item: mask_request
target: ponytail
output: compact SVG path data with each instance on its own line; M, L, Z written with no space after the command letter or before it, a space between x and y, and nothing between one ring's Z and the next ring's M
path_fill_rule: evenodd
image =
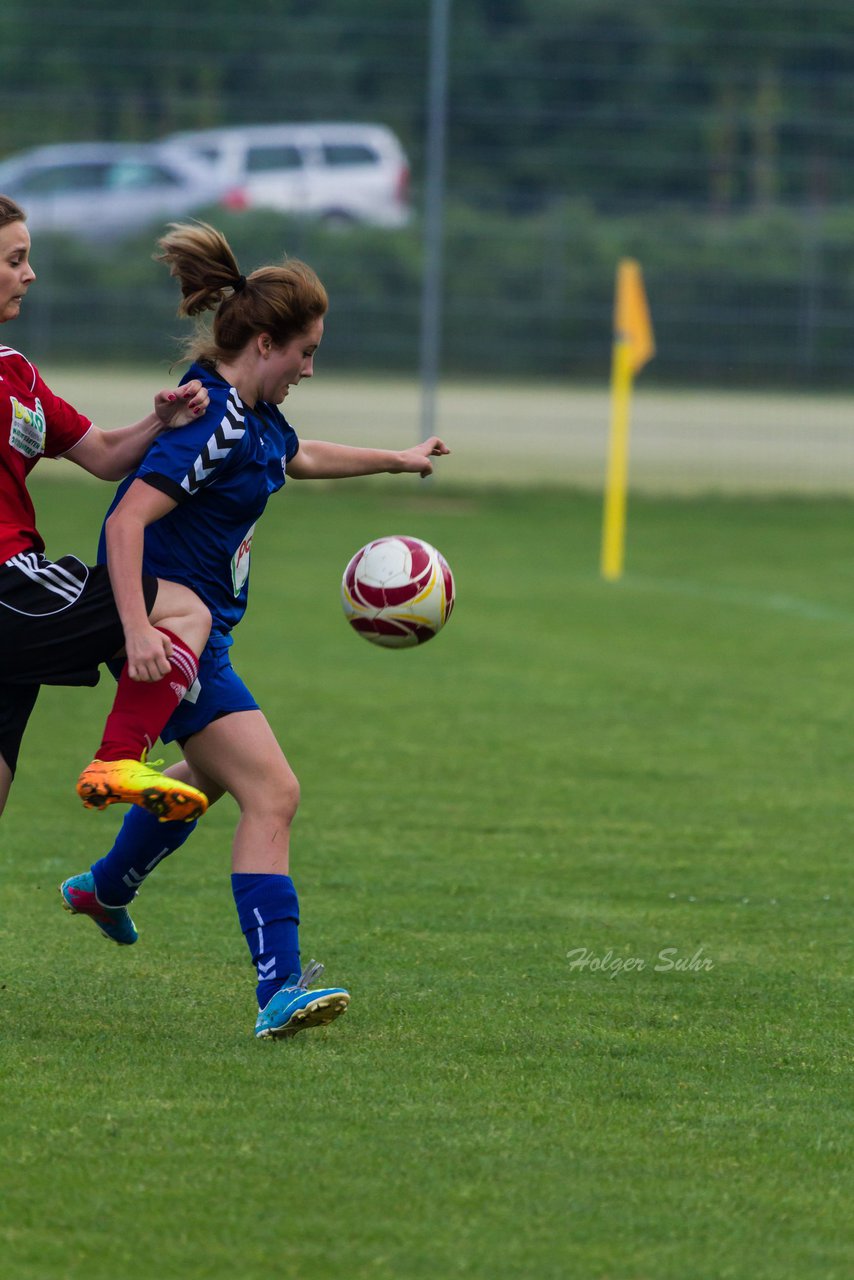
M325 314L329 304L326 290L314 271L302 261L286 258L280 266L265 266L244 277L225 236L204 222L170 224L169 233L159 240L156 259L169 265L171 274L179 280L182 298L177 314L192 317L209 310L216 312L210 329L201 325L185 347L188 358L216 363L234 358L257 334L268 333L275 345L283 346Z

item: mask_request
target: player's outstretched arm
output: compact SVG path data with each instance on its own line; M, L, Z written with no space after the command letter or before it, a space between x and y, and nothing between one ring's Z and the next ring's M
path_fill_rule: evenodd
M303 440L297 453L287 466L288 476L297 479L334 479L386 473L411 473L427 476L433 473L432 458L449 454L450 450L439 437L433 436L408 450L386 450L351 446L316 440Z
M139 464L151 444L164 429L185 425L198 419L208 406L209 400L207 389L196 379L178 388L161 390L155 397L153 411L143 419L132 425L112 430L103 430L95 426L64 456L99 478L111 481L120 480Z

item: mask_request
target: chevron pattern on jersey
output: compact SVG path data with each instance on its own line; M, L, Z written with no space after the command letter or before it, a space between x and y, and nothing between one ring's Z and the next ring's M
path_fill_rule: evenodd
M181 483L181 487L189 494L194 494L204 485L216 468L245 433L243 405L233 388L230 393L225 413L221 421L196 458L190 470Z

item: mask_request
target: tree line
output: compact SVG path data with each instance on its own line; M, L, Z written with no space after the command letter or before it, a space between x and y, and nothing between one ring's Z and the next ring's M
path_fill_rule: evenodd
M450 50L448 183L456 198L475 207L530 212L579 194L603 210L677 203L720 213L804 201L826 204L853 198L854 188L854 9L844 0L667 0L453 0ZM208 0L202 13L186 0L153 0L143 9L127 0L87 0L70 7L61 0L5 0L0 15L0 155L43 142L96 139L150 139L178 129L245 122L345 118L379 119L397 130L422 174L430 0L259 0L238 12L227 0Z

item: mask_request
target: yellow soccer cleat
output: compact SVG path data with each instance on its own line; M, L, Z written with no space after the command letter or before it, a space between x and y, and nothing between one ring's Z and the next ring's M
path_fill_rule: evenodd
M207 797L199 790L159 772L144 761L129 759L114 761L101 761L96 759L81 773L76 785L77 793L86 808L102 809L114 803L128 803L137 805L163 821L192 821L202 816L208 807Z

